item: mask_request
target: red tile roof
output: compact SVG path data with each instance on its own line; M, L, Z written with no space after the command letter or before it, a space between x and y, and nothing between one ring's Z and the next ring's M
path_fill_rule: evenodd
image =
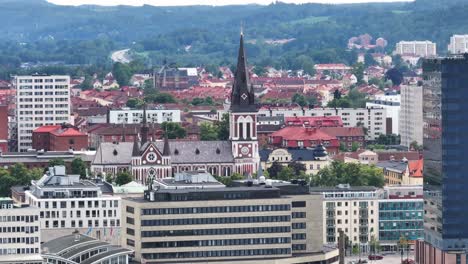
M332 135L338 137L364 137L365 135L364 131L362 127L322 127L321 130L330 135Z
M424 165L423 159L420 159L416 161L409 161L408 164L409 169L410 177L423 177L423 163Z
M322 127L342 127L343 123L341 117L337 116L332 116L322 117L316 116L314 117L286 117L285 120L285 124L288 126L294 126L315 127L319 128Z
M271 134L272 137L281 137L285 140L332 140L337 138L325 132L321 129L312 128L296 127L286 127L282 129Z
M56 136L62 137L71 136L85 136L87 135L83 133L74 128L60 128L58 129L50 132Z
M42 126L37 128L32 132L41 133L48 133L58 129L61 128L61 125L44 125L46 126Z

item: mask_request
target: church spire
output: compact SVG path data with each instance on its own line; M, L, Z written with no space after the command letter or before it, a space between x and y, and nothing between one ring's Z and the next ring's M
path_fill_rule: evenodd
M140 134L141 132L141 145L145 144L148 140L148 135L149 129L147 123L147 116L146 109L147 109L146 102L143 107L143 117L141 129Z
M239 50L238 55L237 66L234 78L233 86L231 94L231 111L236 112L249 112L256 111L254 92L252 87L249 82L249 74L247 66L247 61L245 53L244 44L244 37L243 30L241 27Z
M162 155L165 156L169 156L171 155L170 150L169 141L167 136L167 132L166 135L164 137L164 142L163 151Z

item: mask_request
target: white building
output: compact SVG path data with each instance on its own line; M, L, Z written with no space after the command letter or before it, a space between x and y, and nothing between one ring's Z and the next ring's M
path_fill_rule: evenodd
M104 194L107 188L111 193L112 187L103 185L87 180L80 180L78 175L66 175L64 166L56 166L52 168L49 168L49 172L37 181L33 181L29 191L25 192L26 201L29 205L40 208L40 216L41 234L44 242L59 237L69 234L76 229L80 232L100 240L113 241L118 241L117 233L120 229L121 213L121 197Z
M386 110L386 120L391 119L391 123L386 124L391 124L391 128L387 127L386 129L393 134L399 134L399 124L400 110L401 96L396 93L387 93L383 95L376 95L375 100L366 103L366 107L371 108L382 108Z
M467 53L468 51L468 35L454 35L450 38L450 42L448 46L448 50L450 54L460 54Z
M423 112L422 108L423 92L423 87L415 85L401 85L401 103L400 118L399 133L401 137L401 145L404 146L409 147L412 142L415 141L421 145L423 141Z
M32 131L36 128L45 125L55 125L72 122L70 112L70 77L59 75L32 75L28 76L15 76L13 82L17 90L17 106L16 113L18 128L18 151L26 151L32 147Z
M378 240L379 204L379 199L383 198L383 190L373 187L351 187L348 185L340 185L337 187L311 187L311 193L318 193L322 195L323 205L323 230L324 244L329 244L336 245L338 241L339 231L342 230L347 237L350 244L347 246L353 246L357 245L361 247L361 251L367 252L369 248L369 243L372 237Z
M273 107L267 108L261 108L259 111L259 117L274 117L281 116L285 117L318 116L340 116L343 121L344 127L352 127L363 126L367 128L366 140L374 140L379 137L380 134L386 134L387 129L386 122L387 114L386 109L381 106L376 107L358 108L302 108L298 107L294 108Z
M121 123L130 124L138 124L142 123L143 117L143 109L134 109L125 108L121 109L115 110L110 110L109 115L109 123L118 124L123 124ZM150 123L176 122L178 123L181 122L181 111L178 109L171 110L165 109L147 109L146 112L147 118L147 122Z
M433 57L437 55L436 48L436 44L430 41L401 41L396 44L396 49L394 53L394 54L403 55L411 55L419 57Z
M40 247L41 243L39 216L39 211L37 208L25 207L18 207L13 204L13 200L9 198L0 198L0 263L10 264L14 263L29 264L41 264L42 262Z

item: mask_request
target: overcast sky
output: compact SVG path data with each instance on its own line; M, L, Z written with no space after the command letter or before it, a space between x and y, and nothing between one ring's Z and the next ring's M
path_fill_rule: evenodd
M96 4L97 5L106 5L110 6L115 5L131 5L140 6L144 4L159 6L189 5L219 5L242 4L258 3L259 4L269 4L274 0L48 0L49 2L57 4L66 5ZM329 3L333 4L348 3L379 2L387 2L408 1L412 0L283 0L280 2L293 3Z

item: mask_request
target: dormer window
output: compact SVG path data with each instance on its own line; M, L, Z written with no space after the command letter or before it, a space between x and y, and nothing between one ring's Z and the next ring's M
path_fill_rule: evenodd
M115 149L114 148L113 155L115 156L119 155L118 154L117 150Z
M221 152L219 148L216 149L216 154L220 154L220 152Z
M179 153L178 149L175 149L174 154L175 155L179 155Z
M200 154L200 152L198 148L195 150L195 154L198 155Z

